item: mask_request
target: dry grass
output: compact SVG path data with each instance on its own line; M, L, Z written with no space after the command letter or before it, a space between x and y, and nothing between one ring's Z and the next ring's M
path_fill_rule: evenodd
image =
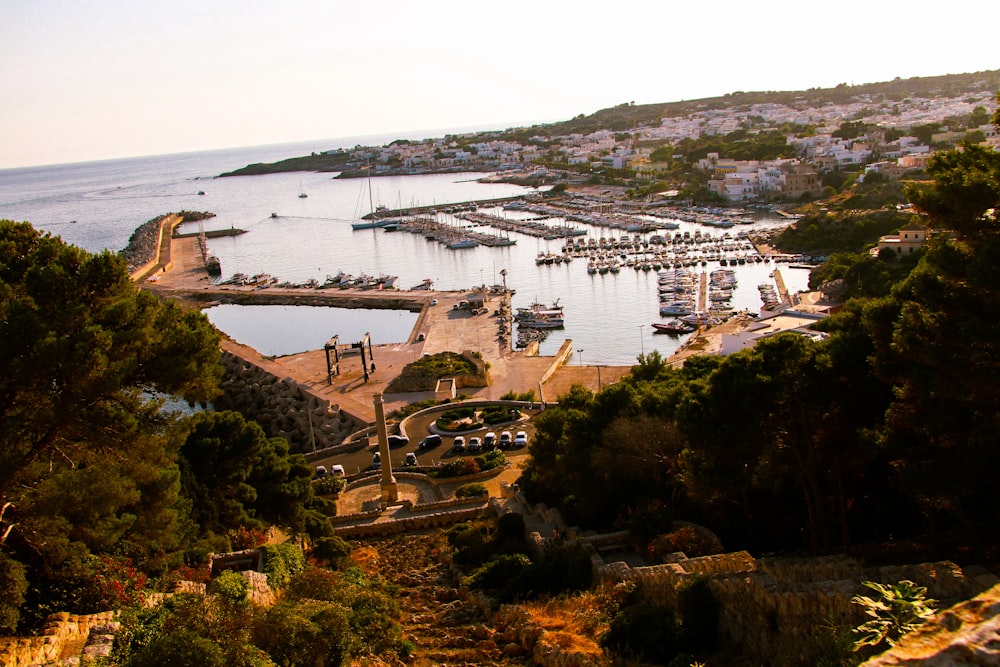
M543 637L546 642L557 645L567 651L593 656L600 656L604 653L596 640L607 628L607 601L601 593L589 591L571 596L562 597L520 605L521 609L525 612L529 623L545 631Z
M350 557L351 561L361 569L367 576L371 577L380 574L380 560L378 551L374 548L367 545L355 547L352 551Z

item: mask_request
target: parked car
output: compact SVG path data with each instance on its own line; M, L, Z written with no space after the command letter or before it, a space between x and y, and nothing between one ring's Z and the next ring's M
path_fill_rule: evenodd
M319 465L321 466L316 466L314 476L316 478L321 479L327 476L328 472L325 466Z
M330 469L330 474L334 476L345 477L346 473L343 465L337 464L333 464Z
M510 447L512 443L512 434L508 431L503 431L500 436L499 440L498 445L500 449L506 449Z
M466 448L465 437L460 435L454 437L452 449L457 452L464 452Z
M372 460L372 468L380 468L381 464L380 453L378 452L374 452Z
M442 436L435 434L430 434L421 440L418 444L418 449L426 449L435 447L442 444Z
M493 432L487 432L483 438L482 444L484 449L488 451L493 450L496 446L496 434Z
M513 442L513 446L517 448L527 446L528 442L528 437L525 431L518 431L514 438Z
M403 435L388 435L387 440L389 447L394 447L407 445L409 442L409 438Z
M478 451L482 448L482 444L481 439L477 436L473 436L469 438L467 447L468 451Z
M404 467L411 467L419 465L417 459L415 452L409 452L405 455L403 463Z

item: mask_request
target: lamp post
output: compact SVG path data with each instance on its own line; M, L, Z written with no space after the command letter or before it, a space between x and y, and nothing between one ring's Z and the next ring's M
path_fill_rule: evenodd
M583 375L584 375L583 371L582 356L583 349L577 349L578 355L578 361L581 371L581 385L583 381Z
M640 334L641 354L644 358L644 344L643 329L643 325L638 325L638 327Z

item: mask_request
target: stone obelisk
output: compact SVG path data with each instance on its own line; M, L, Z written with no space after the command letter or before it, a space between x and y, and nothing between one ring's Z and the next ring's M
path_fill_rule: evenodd
M383 505L398 502L398 490L396 481L392 473L391 460L387 437L387 431L384 412L382 393L373 394L378 446L380 457L382 477L381 482L381 497Z

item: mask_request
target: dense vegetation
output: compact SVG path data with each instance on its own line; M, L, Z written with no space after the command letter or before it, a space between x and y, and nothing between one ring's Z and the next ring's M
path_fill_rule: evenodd
M52 611L94 612L126 602L151 586L175 580L186 567L203 562L206 552L258 544L266 526L274 524L320 536L331 534L332 503L313 497L310 468L300 456L290 455L284 439L268 439L260 427L235 413L182 414L174 397L196 403L213 398L221 375L218 333L201 313L185 311L133 286L124 259L109 252L93 255L22 223L0 220L0 365L5 371L0 378L0 632L31 626Z
M178 594L153 608L131 607L123 614L123 629L118 633L111 659L117 665L141 667L160 665L258 665L349 665L356 656L391 653L404 658L412 648L401 636L394 588L378 579L369 577L355 566L339 571L316 567L301 567L286 577L280 602L270 608L259 608L250 602L246 580L236 573L225 573L212 581L214 595Z
M586 526L628 526L641 544L672 528L674 519L688 518L713 526L729 549L745 547L756 552L847 549L859 543L912 540L911 547L952 557L995 558L1000 505L991 490L1000 414L1000 359L995 341L1000 303L993 282L1000 265L1000 155L968 144L962 150L939 154L928 167L932 182L909 184L907 194L935 234L915 263L895 271L879 271L878 294L850 299L843 312L820 323L827 337L819 342L789 333L763 341L756 348L722 358L692 358L680 371L666 366L656 353L641 357L631 376L595 395L578 386L536 420L537 434L521 484L529 498L560 507L569 521ZM845 275L870 263L887 264L873 259L840 263Z

